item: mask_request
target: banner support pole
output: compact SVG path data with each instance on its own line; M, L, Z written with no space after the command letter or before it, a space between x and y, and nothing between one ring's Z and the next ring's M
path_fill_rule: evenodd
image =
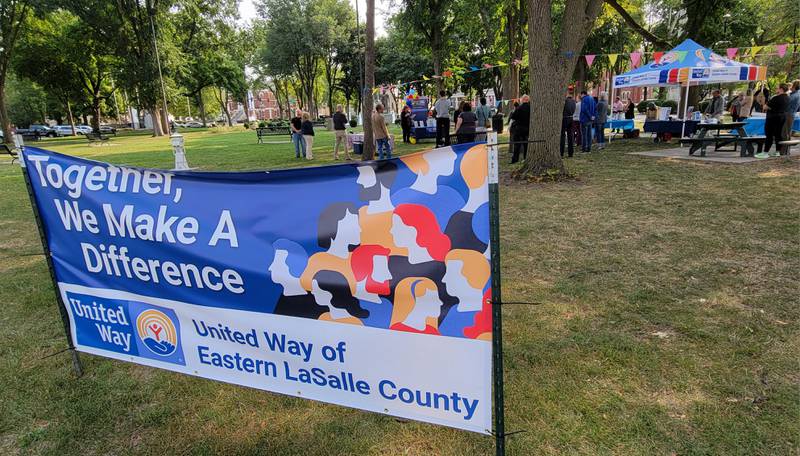
M70 323L65 304L63 301L56 276L52 259L52 255L48 245L44 226L41 219L41 215L35 199L29 175L26 167L24 146L20 145L20 163L30 201L49 272L53 284L58 306L65 332L68 344L68 348L71 354L73 368L77 377L81 377L83 373L83 367L78 353L75 349L72 338Z
M491 298L492 304L492 333L494 417L494 429L496 456L505 456L505 446L504 412L502 328L501 270L499 228L499 165L497 139L497 132L488 132L487 137L488 161L488 176L490 227Z

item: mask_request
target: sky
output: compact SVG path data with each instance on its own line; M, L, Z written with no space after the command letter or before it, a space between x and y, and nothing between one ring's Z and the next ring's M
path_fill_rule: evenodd
M376 36L385 36L385 25L390 7L391 0L375 0L376 10ZM255 0L241 0L239 7L240 21L246 23L257 17L255 5ZM355 9L355 2L358 1L358 6L360 22L364 23L366 19L366 0L349 0Z

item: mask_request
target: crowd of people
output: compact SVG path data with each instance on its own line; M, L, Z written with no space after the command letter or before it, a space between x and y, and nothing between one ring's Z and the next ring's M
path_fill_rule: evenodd
M591 152L594 141L596 150L602 150L606 147L605 126L608 121L609 107L607 92L601 92L596 100L584 90L576 99L569 93L566 97L562 113L560 137L560 153L563 158L566 151L568 157L573 157L575 144L579 144L583 153ZM616 97L610 108L612 120L634 119L635 103L632 99L628 101L626 106L619 97Z
M576 97L567 94L563 107L560 137L560 156L573 157L576 144L582 152L601 151L606 147L605 124L610 120L633 120L635 115L636 102L631 99L624 101L617 95L610 105L606 92L600 92L596 98L584 90ZM765 151L769 152L772 146L790 138L795 114L800 108L800 78L789 84L780 84L772 96L766 83L735 94L729 104L728 110L734 122L744 121L754 113L765 113ZM480 97L476 107L470 101L462 101L453 108L450 94L441 90L429 115L435 119L436 131L436 147L450 146L452 121L458 143L474 142L477 133L491 128L492 112L485 97ZM530 97L524 94L518 101L514 101L508 119L513 164L527 157L529 139ZM291 120L292 140L297 158L313 159L314 127L307 112L299 110ZM371 118L378 159L392 158L392 141L381 104L377 104ZM340 104L332 118L335 135L334 159L338 160L343 150L344 159L351 160L346 134L348 120ZM705 117L720 120L724 114L726 104L720 90L714 90L704 111ZM400 112L400 123L403 143L410 143L414 126L414 114L407 104ZM612 133L621 131L612 127Z

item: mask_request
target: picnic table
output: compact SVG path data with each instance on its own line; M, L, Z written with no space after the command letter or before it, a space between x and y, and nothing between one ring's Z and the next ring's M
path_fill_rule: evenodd
M756 154L755 149L759 153L763 150L763 146L766 138L762 136L748 135L745 129L745 122L732 122L728 123L701 123L697 125L696 136L689 138L684 138L680 140L681 145L690 144L689 154L690 156L699 150L701 158L706 155L706 149L713 144L715 151L736 151L738 148L741 157L752 156ZM724 147L733 145L733 149L722 149Z
M684 122L681 120L647 120L644 125L643 130L646 133L655 133L654 142L667 141L674 136L680 137L683 134L690 135L694 133L700 121L688 120L685 121L685 130L684 127Z
M745 124L745 130L748 135L765 135L765 117L750 117L743 120ZM800 132L800 114L795 114L793 123L792 128L793 131Z
M346 136L346 141L348 150L353 150L353 143L364 143L364 137L363 133L348 133ZM393 151L395 147L394 137L390 134L390 145Z

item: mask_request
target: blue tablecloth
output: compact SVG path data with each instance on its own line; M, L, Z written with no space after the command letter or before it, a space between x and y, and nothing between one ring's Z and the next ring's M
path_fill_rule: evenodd
M605 128L610 129L634 130L634 119L620 119L618 120L611 120L605 123Z
M661 134L662 133L669 133L673 136L680 136L683 128L683 122L679 120L665 121L659 121L647 120L644 125L643 130L645 132ZM685 134L688 136L694 133L700 121L688 120L685 123Z
M744 120L745 124L744 128L748 135L755 135L760 136L765 135L765 118L763 117L753 118L755 117L750 117ZM796 115L793 123L792 130L800 132L800 116Z

